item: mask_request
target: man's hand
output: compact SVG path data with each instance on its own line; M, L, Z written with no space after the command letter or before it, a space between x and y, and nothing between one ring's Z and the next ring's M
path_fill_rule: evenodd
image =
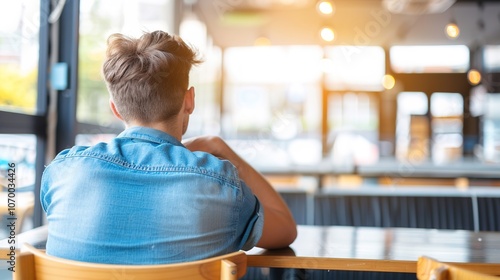
M229 160L230 153L232 152L231 148L227 145L223 139L217 136L201 136L199 137L195 137L187 139L182 142L184 146L192 152L196 151L200 151L204 152L209 153L219 158Z

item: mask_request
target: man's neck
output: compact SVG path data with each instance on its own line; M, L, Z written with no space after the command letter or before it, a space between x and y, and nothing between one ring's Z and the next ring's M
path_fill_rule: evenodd
M178 125L174 122L156 122L150 123L134 122L130 122L126 124L127 129L128 128L138 126L147 127L162 131L174 137L181 142L182 138L183 132L182 126Z

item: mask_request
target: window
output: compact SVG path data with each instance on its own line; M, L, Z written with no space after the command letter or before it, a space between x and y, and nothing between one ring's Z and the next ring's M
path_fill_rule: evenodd
M16 230L19 232L29 229L33 226L32 211L35 203L35 197L34 193L35 187L35 178L36 174L35 170L36 156L36 139L35 135L25 134L0 134L0 198L5 206L5 212L0 212L2 218L3 224L8 224L6 218L9 214L6 203L7 203L7 187L9 183L9 173L14 175L15 193L15 203L14 212L16 216ZM0 230L0 238L5 238L10 235L7 229ZM9 169L15 169L14 173L8 172ZM13 168L8 164L16 164Z
M220 89L222 54L221 48L213 46L208 46L204 53L204 60L202 64L192 68L190 75L190 85L195 88L195 109L193 113L190 117L189 125L185 137L189 137L209 134L212 135L218 135L221 133L220 118L220 102L221 98Z
M35 161L36 155L35 151L36 143L36 138L34 135L24 134L0 134L0 156L0 169L2 172L6 172L6 164L11 163L15 163L17 168L16 173L16 189L19 190L25 189L33 190L35 182Z
M106 40L112 33L121 33L133 37L139 37L145 31L163 30L172 34L174 29L174 1L164 0L141 0L135 1L99 0L81 1L80 22L79 63L79 84L77 118L79 122L98 125L92 129L77 137L78 143L93 143L98 139L109 139L111 131L101 128L106 127L115 128L116 133L123 128L122 123L112 115L108 102L110 97L101 74L101 68L106 48ZM181 26L185 41L193 45L204 59L204 63L192 68L190 82L196 89L196 108L191 118L186 137L203 134L216 134L220 132L219 86L221 63L221 50L208 42L206 36L206 30L198 30L202 22L192 19L193 14L185 17ZM93 137L87 133L102 134Z
M173 10L174 1L164 0L153 1L149 0L128 1L114 0L94 0L90 1L81 1L80 14L79 69L79 78L77 118L79 122L96 124L101 126L122 127L121 123L112 114L109 108L109 95L101 75L101 68L106 48L107 37L114 33L123 33L128 36L138 37L145 31L153 31L159 29L169 32L173 31L173 18L171 14Z
M382 90L382 80L385 73L385 55L384 51L381 47L371 46L337 46L335 47L325 47L325 53L326 57L323 65L325 72L325 87L329 90L354 90L377 91Z
M321 149L320 130L321 112L317 109L321 107L321 61L323 53L322 48L315 46L276 46L264 47L253 47L229 48L224 52L225 85L223 105L224 117L222 121L223 128L222 133L243 156L252 163L267 165L271 164L279 166L294 163L308 164L321 160Z
M325 88L328 92L328 127L327 148L334 163L339 164L368 164L376 162L379 156L378 145L378 105L379 99L377 95L379 91L383 90L382 81L385 71L385 53L381 47L371 46L336 46L325 48L325 58L322 62L325 75L324 82Z
M483 52L483 57L484 69L488 72L500 72L500 46L498 45L488 45L484 47Z
M48 14L48 2L20 0L22 1L1 1L0 6L0 119L2 123L0 127L0 184L3 191L7 181L9 164L15 164L16 202L17 231L20 232L41 224L41 212L37 206L40 202L35 199L38 189L36 185L37 179L41 177L45 155L45 126L46 98L45 83L48 73L39 73L39 69L47 69L46 57L40 57L40 52L47 49L48 38L46 21ZM0 234L5 237L6 232L2 230ZM5 215L10 213L1 213Z
M398 73L445 73L466 72L469 68L469 62L470 53L468 47L463 45L448 45L446 46L395 46L391 47L390 52L391 68Z
M483 119L483 129L482 133L483 141L483 153L482 155L487 162L491 162L500 163L500 113L498 109L500 105L500 95L498 92L493 94L486 94L486 104L485 113Z
M328 101L328 128L329 132L328 139L332 159L334 163L339 164L353 163L358 164L368 164L376 162L378 158L378 102L377 93L357 92L347 92L345 93L330 93Z
M37 108L37 83L39 38L40 2L36 1L21 0L19 1L0 1L0 110L11 111L32 114L36 114Z
M461 116L463 113L464 105L463 98L460 94L456 93L442 93L436 92L431 95L431 113L433 117L444 117Z
M431 110L432 120L431 124L432 132L432 158L435 163L445 163L457 160L462 158L463 148L463 109L464 103L462 95L458 93L450 93L436 92L431 95Z
M195 48L200 54L204 62L192 68L190 74L190 86L195 87L195 109L193 113L190 117L189 125L185 135L186 138L201 135L217 135L221 133L220 118L221 84L220 84L222 73L222 50L218 47L213 45L212 39L207 33L206 25L193 13L191 9L187 9L182 18L179 29L179 34L184 41Z
M429 155L429 140L430 134L429 119L427 115L428 111L428 99L426 94L422 92L402 92L398 94L397 101L396 134L396 158L406 161L419 162L428 159Z

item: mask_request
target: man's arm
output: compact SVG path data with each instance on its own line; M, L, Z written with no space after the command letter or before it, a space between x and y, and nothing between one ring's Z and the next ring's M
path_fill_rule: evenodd
M214 136L203 137L188 139L183 143L190 151L202 151L207 152L222 159L230 161L237 169L240 177L258 198L264 210L264 224L262 236L257 244L258 247L270 249L287 247L295 240L297 233L296 224L290 211L286 204L281 197L264 177L231 149L220 137Z

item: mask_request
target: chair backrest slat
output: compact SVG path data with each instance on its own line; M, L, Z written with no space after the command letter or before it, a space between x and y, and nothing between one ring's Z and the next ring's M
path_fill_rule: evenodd
M22 253L19 257L18 265L13 280L86 280L91 279L95 280L126 279L141 279L156 280L171 279L188 280L223 279L234 280L243 277L246 272L246 262L247 258L245 253L241 251L207 259L197 261L174 264L158 265L119 265L101 264L82 262L64 259L47 255L44 252L26 244L25 247L27 251Z

